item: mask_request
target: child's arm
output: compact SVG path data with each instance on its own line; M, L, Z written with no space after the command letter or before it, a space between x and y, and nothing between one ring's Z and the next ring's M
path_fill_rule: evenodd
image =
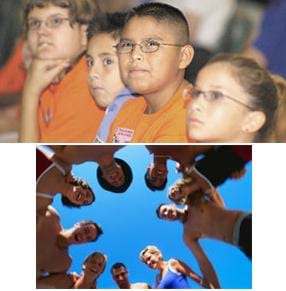
M27 79L26 79L23 91L21 113L19 139L20 142L38 142L40 136L39 132L38 115L38 105L41 94L44 90L63 70L69 66L69 62L65 60L53 60L33 59L33 60L28 71Z

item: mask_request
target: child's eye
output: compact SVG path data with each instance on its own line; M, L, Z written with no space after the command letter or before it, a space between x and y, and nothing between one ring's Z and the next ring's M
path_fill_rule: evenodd
M30 21L29 19L28 24L29 29L33 30L38 29L41 25L42 21L35 19L31 20Z
M104 66L111 65L113 63L112 59L108 58L105 58L103 61Z
M56 18L51 18L50 20L50 24L51 26L55 26L60 25L63 21L63 19L59 17L54 17Z
M122 48L128 48L133 46L133 43L131 43L133 42L123 41L119 43L119 46Z
M94 65L94 61L91 59L87 59L87 65L88 67L92 67Z
M160 45L161 44L157 41L153 40L149 40L145 42L145 45L149 47L156 47Z
M210 91L205 95L207 95L207 99L211 101L212 100L218 100L222 98L223 98L224 95L220 92L218 91Z

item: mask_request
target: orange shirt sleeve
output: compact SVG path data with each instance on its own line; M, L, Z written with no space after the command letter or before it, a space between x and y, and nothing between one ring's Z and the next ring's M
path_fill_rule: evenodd
M0 96L3 95L7 95L17 93L21 91L23 87L25 79L25 74L26 76L25 70L23 66L23 59L22 55L23 45L23 40L19 39L17 43L15 48L7 62L4 67L0 69Z
M93 142L94 139L99 126L103 118L105 111L99 107L97 105L89 91L87 79L88 75L85 56L75 66L64 78L59 84L50 86L42 95L40 99L40 103L38 113L39 124L40 128L41 142Z

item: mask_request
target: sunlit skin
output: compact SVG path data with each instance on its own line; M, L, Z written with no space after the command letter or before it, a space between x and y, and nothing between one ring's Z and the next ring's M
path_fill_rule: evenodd
M159 252L158 252L151 250L147 250L144 254L142 259L147 266L152 269L161 269L164 264L163 260L162 259L162 254Z
M111 272L113 280L116 282L117 286L121 289L150 289L150 286L146 283L142 282L132 283L129 282L129 274L127 269L123 266L118 266L120 267L112 268Z
M97 278L103 271L106 264L106 259L104 255L99 253L96 253L96 254L89 257L88 258L83 265L83 269L86 274L93 277L93 278Z
M174 271L187 277L189 277L202 286L209 288L210 284L203 278L198 275L186 264L182 261L172 258L168 261L164 261L161 251L153 246L150 246L144 250L140 255L141 260L150 268L155 270L156 269L160 271L157 275L156 278L155 288L160 288L159 285L166 275L170 266Z
M161 163L159 164L154 164L152 163L149 167L149 181L153 186L158 187L162 186L164 183L167 177L168 171L166 165Z
M81 205L90 204L92 201L92 196L91 192L87 189L84 189L80 186L76 186L70 185L66 196L71 202L77 205Z
M102 146L99 151L97 146L82 146L56 146L52 147L58 157L66 162L73 164L79 164L88 161L93 161L97 163L100 167L103 173L103 177L111 184L116 187L120 186L124 183L125 179L121 166L116 163L114 159L114 153L118 150L124 146Z
M37 30L28 31L27 40L28 47L33 58L35 57L43 59L66 59L73 60L85 49L86 45L85 26L75 23L71 26L69 21L64 21L56 28L48 28L43 22ZM28 15L28 21L35 19L44 21L52 17L68 18L69 16L68 9L63 8L51 5L46 6L48 7L40 8L35 7Z
M148 113L156 112L171 98L183 82L184 69L180 57L182 48L171 46L160 46L158 51L151 53L143 53L137 44L131 53L118 54L121 74L124 83L128 85L132 90L144 96L148 103ZM163 43L178 43L175 28L171 25L164 21L159 22L153 18L148 16L139 17L134 16L127 24L123 30L121 36L121 40L129 40L135 43L139 43L148 39L156 40Z
M125 177L122 169L121 166L114 162L112 165L104 168L100 168L102 169L104 179L109 183L115 187L119 187L123 185L125 181Z
M44 289L48 288L57 289L64 289L64 288L68 289L72 288L77 289L92 289L96 288L96 281L99 276L103 273L106 263L107 259L105 255L101 253L95 252L87 257L82 266L83 271L81 275L76 274L75 272L66 274L65 273L53 274L49 274L48 276L42 277L37 280L37 288Z
M73 287L75 289L96 289L96 281L101 274L103 273L106 263L107 258L104 254L95 252L97 253L92 254L87 258L83 264L83 271L81 275L75 283Z
M198 98L192 99L188 107L187 118L187 125L189 138L200 142L252 142L256 132L251 129L250 119L251 111L247 108L227 98L223 98L210 101L205 99L201 94ZM218 63L205 66L199 73L195 85L195 87L204 92L211 91L218 91L248 105L250 101L248 95L233 76L235 73L228 64Z
M44 193L49 193L52 197L60 193L68 199L72 203L78 205L84 205L89 204L93 201L93 196L90 190L85 189L81 186L77 186L70 184L74 179L70 172L64 177L57 167L53 167L46 171L45 174L37 182L37 192ZM50 204L50 199L39 197L37 197L37 202L39 205Z
M121 79L119 68L118 59L116 51L114 47L117 43L119 39L114 39L110 34L106 33L102 33L93 36L89 41L88 44L87 56L88 72L89 75L88 80L90 91L98 105L104 108L111 104L111 103L115 98L125 87Z
M112 276L114 280L119 287L124 289L128 289L130 286L130 284L128 278L128 272L122 265L121 267L113 269L112 270Z
M170 220L168 221L173 221L177 220L179 216L178 213L177 209L175 205L162 205L159 210L159 216L163 219ZM184 212L180 213L182 215L183 213Z
M80 244L92 241L93 240L97 237L97 231L96 227L92 224L87 224L77 223L72 229L68 230L64 230L64 235L67 239L67 241L69 245L74 244Z

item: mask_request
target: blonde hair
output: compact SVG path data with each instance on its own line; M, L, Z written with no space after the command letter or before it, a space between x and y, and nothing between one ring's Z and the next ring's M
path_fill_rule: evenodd
M146 246L141 252L140 251L139 257L142 262L146 262L144 260L144 254L148 251L154 254L156 253L161 255L162 260L163 259L161 251L155 246L151 245Z
M286 122L286 80L282 77L280 75L276 75L272 74L271 77L276 87L278 99L278 106L277 110L276 115L275 125L273 129L273 133L271 139L271 141L276 142L285 142L286 138L286 127L285 129L285 133L279 133L278 128L279 124L285 124ZM283 140L280 139L282 138Z
M85 265L87 264L89 260L94 259L96 257L100 257L104 258L104 265L100 274L102 274L104 272L106 265L107 260L107 256L104 254L100 252L95 252L86 257L82 265L83 265L83 269L85 269Z

